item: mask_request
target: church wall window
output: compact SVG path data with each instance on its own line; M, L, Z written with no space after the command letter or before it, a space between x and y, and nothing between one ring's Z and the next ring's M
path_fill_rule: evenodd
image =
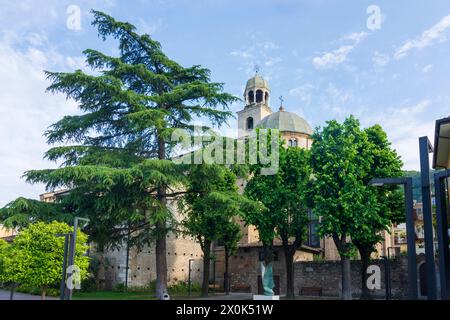
M254 126L254 119L252 117L248 117L250 118L247 118L247 130L252 130Z
M308 214L310 222L309 221L308 230L308 239L307 244L312 247L319 248L320 246L320 237L318 232L318 228L320 223L319 217L317 215L316 216L312 210L308 210Z
M261 90L257 90L256 93L256 103L261 103L263 100L263 91Z
M290 139L289 142L289 147L296 147L298 146L298 142L297 139L293 138L294 139Z
M268 104L269 98L269 93L267 92L265 92L265 103Z
M254 93L253 91L249 91L248 95L248 99L249 103L254 103Z

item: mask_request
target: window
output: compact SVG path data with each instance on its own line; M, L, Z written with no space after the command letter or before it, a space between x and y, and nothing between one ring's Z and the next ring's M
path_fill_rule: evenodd
M254 93L253 91L249 91L248 96L249 103L254 103Z
M247 130L252 130L254 126L254 121L252 117L248 117L250 118L247 118Z
M265 94L265 103L268 104L269 98L269 94L267 91Z
M261 103L263 100L263 91L261 90L257 90L256 95L256 103Z
M289 140L289 147L297 147L298 145L297 139L293 138Z
M308 227L308 246L318 248L320 247L320 238L318 234L319 219L318 218L314 213L312 210L309 210L308 216L310 221Z

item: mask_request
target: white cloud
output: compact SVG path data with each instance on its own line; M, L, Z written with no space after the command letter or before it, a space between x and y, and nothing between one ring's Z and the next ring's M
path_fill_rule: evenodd
M163 28L163 22L162 18L157 19L157 20L152 23L150 23L145 20L141 18L140 20L139 18L139 23L138 25L141 32L151 35L153 35Z
M381 67L385 66L389 63L390 59L390 58L388 55L380 53L377 51L376 50L372 59L373 62L376 66Z
M360 43L363 40L368 36L368 33L364 31L360 31L362 32L354 32L349 35L342 37L342 40L348 40L352 41L356 43Z
M261 67L266 67L262 71L266 80L270 80L275 73L274 69L283 59L276 53L279 48L278 44L270 41L260 41L254 37L252 37L253 44L249 46L244 47L240 49L231 51L230 54L242 60L242 67L239 68L245 71L245 73L249 75L254 73L255 67L257 65Z
M450 26L450 15L447 15L439 21L439 22L429 29L424 31L421 36L415 39L406 40L401 47L397 49L393 57L398 60L403 58L407 56L411 51L417 49L419 50L432 45L438 42L443 42L447 40L445 33Z
M269 57L264 63L265 66L269 67L274 65L282 61L283 60L279 57Z
M42 159L44 153L48 148L42 135L49 125L59 120L63 115L77 113L74 101L67 101L62 95L54 95L44 92L50 83L46 80L43 69L55 70L68 69L79 63L79 57L66 57L47 47L43 48L31 47L19 49L5 37L0 39L0 60L2 64L0 71L0 102L0 136L2 147L0 151L0 164L2 180L0 187L0 207L20 196L35 198L45 190L42 185L28 185L21 177L26 170L52 167L52 163ZM30 41L41 47L45 41ZM32 39L44 39L44 36L37 37L33 34Z
M346 102L351 99L351 94L349 94L349 93L337 88L333 83L329 83L327 89L324 91L335 101L342 102Z
M427 65L422 68L422 72L424 73L428 73L433 67L433 65L431 64L429 64Z
M408 170L419 170L419 160L418 139L423 136L434 137L434 122L425 119L424 114L433 106L433 101L428 99L423 99L414 104L408 103L404 103L400 106L388 108L383 111L379 111L372 109L366 109L361 116L362 125L366 127L377 123L380 124L387 133L393 147L402 158L404 164L404 168Z
M312 100L312 96L313 90L316 88L311 84L305 84L298 87L289 90L289 95L299 98L302 102L304 102L306 106L310 106Z
M318 69L327 69L332 68L346 61L348 56L359 44L362 40L363 41L369 34L363 31L358 33L353 33L347 36L341 38L341 40L354 42L350 44L343 45L336 49L332 51L323 53L322 55L313 58L312 62L314 66Z

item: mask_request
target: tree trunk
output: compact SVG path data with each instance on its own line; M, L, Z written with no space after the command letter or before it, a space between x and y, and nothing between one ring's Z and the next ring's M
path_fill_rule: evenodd
M339 252L341 260L341 284L342 282L341 291L341 300L352 300L351 274L351 262L350 257L347 256L348 252L349 245L346 241L346 235L344 234L340 236L333 236L333 240Z
M156 254L156 295L158 299L162 300L166 292L167 294L167 267L166 244L166 237L167 233L166 224L165 220L156 223L156 232L157 234L155 256ZM166 156L165 142L158 133L158 156L159 160L165 160ZM164 186L160 186L157 190L157 196L163 207L167 205L166 189Z
M98 243L97 252L98 261L99 263L97 272L94 276L95 280L95 286L97 291L100 291L105 289L105 285L106 279L105 281L106 276L105 259L104 250L104 246L99 244Z
M204 252L203 259L203 277L202 286L202 290L201 294L203 298L208 296L209 288L210 267L210 257L211 245L211 241L207 240L204 241L203 254Z
M372 296L370 291L367 286L367 280L369 275L367 273L367 269L370 263L370 259L371 251L366 249L367 248L359 247L358 246L358 250L360 254L361 258L361 294L360 299L365 300L371 300Z
M165 222L158 222L156 226L157 230L158 237L156 241L156 249L155 253L156 259L156 297L161 300L162 300L167 292L167 270L166 247L166 243Z
M285 258L286 270L286 294L287 298L293 299L295 297L294 286L294 276L293 257L294 255L288 247L284 249Z
M351 261L349 257L342 255L341 254L341 259L342 281L342 300L352 300L351 276Z
M46 287L43 287L41 293L41 300L45 300L46 296Z
M10 300L14 300L14 296L16 285L14 282L11 286L10 296Z
M229 253L227 248L225 248L225 264L224 283L224 290L226 295L229 295L230 291L230 287L229 268Z

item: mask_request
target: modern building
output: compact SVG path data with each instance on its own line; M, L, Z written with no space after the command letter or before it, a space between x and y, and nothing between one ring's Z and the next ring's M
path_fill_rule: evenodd
M437 226L437 230L439 245L437 250L439 263L439 282L442 300L450 298L450 249L449 245L450 229L450 169L450 116L436 121L434 142L433 165L434 169L446 170L434 174L435 180L436 214Z

